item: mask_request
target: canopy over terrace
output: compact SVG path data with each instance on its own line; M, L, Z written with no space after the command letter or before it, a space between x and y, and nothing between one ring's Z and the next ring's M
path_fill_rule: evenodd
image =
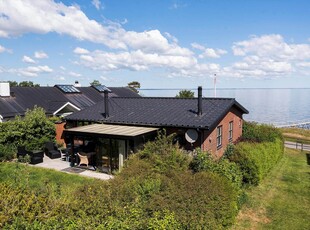
M63 135L65 138L67 143L71 143L71 156L74 160L74 154L78 151L86 153L91 152L95 156L92 163L96 165L93 166L100 168L103 167L108 168L108 171L121 168L123 165L123 160L127 158L130 151L135 152L139 146L150 140L154 139L158 128L119 125L103 124L93 124L91 125L82 126L64 130ZM84 141L82 145L76 146L76 139ZM92 143L93 149L88 148L89 143ZM77 147L74 151L74 146ZM86 140L88 144L85 144Z

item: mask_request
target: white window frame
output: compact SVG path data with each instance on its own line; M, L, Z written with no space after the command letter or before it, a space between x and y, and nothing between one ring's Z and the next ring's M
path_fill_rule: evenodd
M217 144L217 148L221 148L222 146L222 142L223 130L223 126L221 125L217 127L217 139L216 137Z
M233 121L230 121L229 124L229 130L228 135L230 142L233 138Z

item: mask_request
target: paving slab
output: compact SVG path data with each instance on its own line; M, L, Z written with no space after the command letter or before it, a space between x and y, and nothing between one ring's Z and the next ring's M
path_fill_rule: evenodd
M87 169L86 168L70 167L70 162L64 161L60 158L54 159L50 159L49 157L45 156L44 155L43 162L38 164L32 165L30 166L45 168L52 169L66 173L95 178L103 180L108 180L113 178L113 176L108 174Z

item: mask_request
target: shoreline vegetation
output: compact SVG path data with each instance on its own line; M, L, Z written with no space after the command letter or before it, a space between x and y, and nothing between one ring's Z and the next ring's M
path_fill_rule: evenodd
M245 227L250 226L272 226L268 229L276 229L276 221L281 221L277 213L281 213L283 219L292 217L285 216L285 210L290 203L280 203L273 205L273 199L269 199L260 204L261 197L270 197L281 196L282 200L293 201L292 196L295 190L300 192L306 204L298 203L289 212L290 216L299 215L306 219L308 214L303 211L298 213L298 204L302 208L309 203L308 192L301 189L309 187L305 173L307 169L300 158L296 161L291 157L298 154L293 150L286 150L283 158L284 150L282 132L288 132L266 125L245 122L244 132L240 142L227 148L223 158L215 161L210 153L200 151L198 148L194 154L186 153L173 144L173 137L161 132L156 140L145 145L144 149L130 157L122 171L117 174L113 180L105 181L90 179L49 170L30 167L26 164L5 162L0 164L0 228L5 229L118 229L225 229L237 226ZM285 185L294 185L290 193L278 193L278 187L272 187L272 181L280 178ZM273 196L268 196L269 188L273 190ZM264 220L257 224L256 216ZM254 219L242 218L252 214ZM299 175L301 180L296 182L294 178ZM267 202L269 206L259 208ZM262 196L257 198L256 191ZM290 170L285 170L285 163ZM288 188L283 185L284 191ZM296 174L284 174L289 172ZM262 185L265 189L261 190Z

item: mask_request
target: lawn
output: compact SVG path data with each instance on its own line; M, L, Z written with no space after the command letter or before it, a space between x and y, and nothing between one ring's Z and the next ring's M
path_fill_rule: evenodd
M301 142L305 144L310 144L310 130L303 129L297 128L282 128L280 129L285 139L285 140L290 141L297 142L295 141Z
M295 150L285 149L285 154L279 163L262 182L259 186L251 188L248 192L248 200L240 211L235 226L231 229L310 229L310 166L307 165L305 153Z

